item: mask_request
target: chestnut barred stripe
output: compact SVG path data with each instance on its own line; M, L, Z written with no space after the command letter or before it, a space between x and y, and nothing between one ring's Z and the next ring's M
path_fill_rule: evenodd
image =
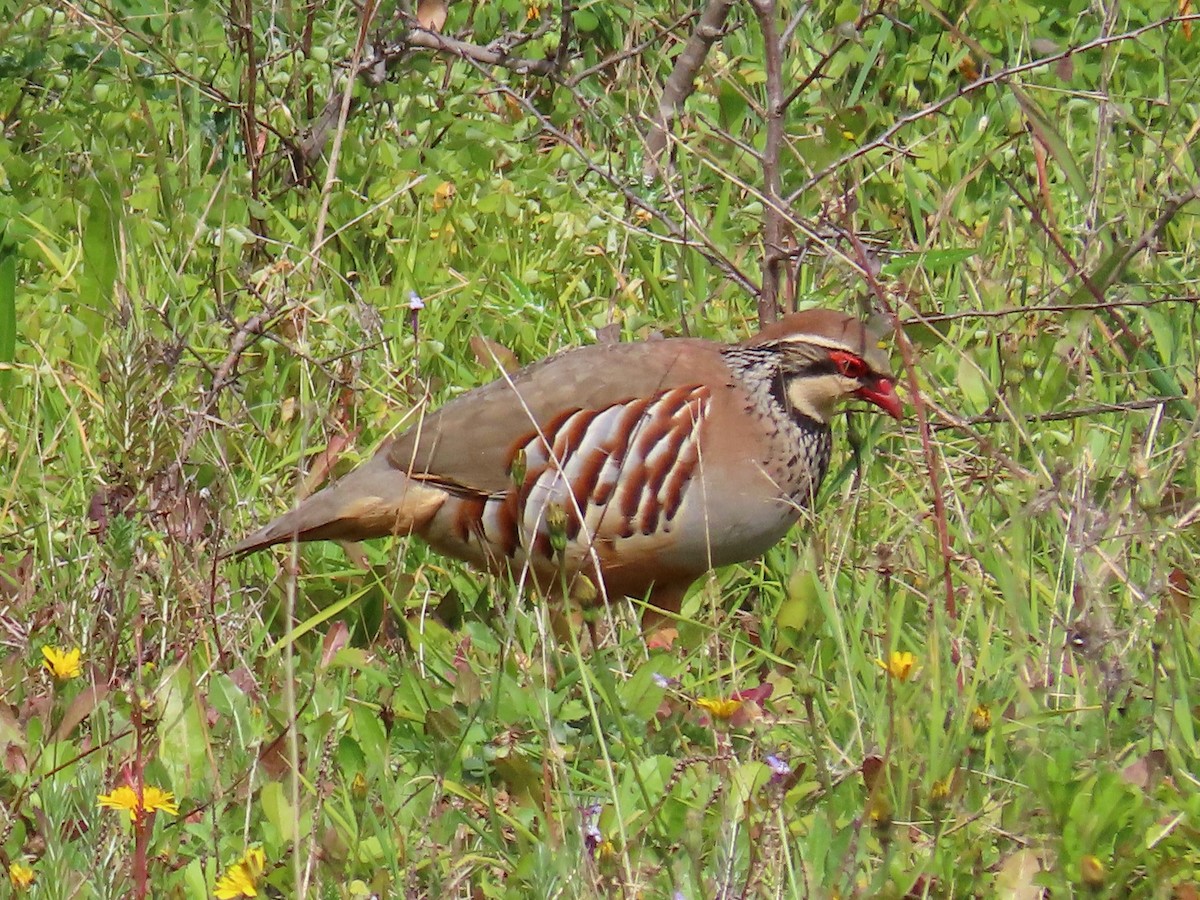
M471 531L512 559L522 546L529 555L549 558L552 554L546 510L557 505L566 513L566 539L579 544L581 533L613 537L629 537L665 529L679 511L698 462L697 442L700 427L709 408L711 391L699 385L669 389L649 398L639 398L598 410L568 409L551 420L540 432L532 431L514 444L509 454L508 470L519 469L518 458L523 457L524 475L512 489L477 503L464 504L455 517L455 533L464 538Z

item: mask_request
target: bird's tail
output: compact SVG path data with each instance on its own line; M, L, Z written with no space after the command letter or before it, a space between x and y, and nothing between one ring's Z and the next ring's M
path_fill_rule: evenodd
M340 540L358 540L389 535L402 535L420 531L446 500L446 492L409 477L389 463L386 452L379 454L338 481L307 498L294 509L244 538L229 551L228 555L242 556L277 544L327 539Z

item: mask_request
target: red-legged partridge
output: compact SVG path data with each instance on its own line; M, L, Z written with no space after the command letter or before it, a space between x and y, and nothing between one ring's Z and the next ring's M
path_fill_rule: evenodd
M830 418L837 400L861 397L900 419L901 409L885 353L857 320L836 312L815 309L787 316L748 340L729 345L691 338L590 346L562 353L471 391L423 417L407 431L383 444L369 461L239 543L232 552L242 554L280 543L416 534L440 552L496 572L527 575L543 590L644 598L660 609L677 612L686 587L711 568L754 558L782 539L820 487L831 457Z

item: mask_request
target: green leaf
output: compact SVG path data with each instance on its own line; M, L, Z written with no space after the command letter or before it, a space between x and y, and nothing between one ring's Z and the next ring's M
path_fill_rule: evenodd
M740 134L749 111L749 105L742 91L728 80L721 80L718 92L718 99L719 120L723 128L733 134Z
M15 301L16 283L16 253L12 248L0 247L0 366L12 364L15 359L16 329L16 305ZM7 403L7 390L12 378L12 369L2 368L0 372L0 403Z
M88 202L88 215L85 221L82 242L84 264L83 285L85 292L90 291L93 296L85 296L85 305L104 312L112 303L113 287L118 273L117 252L117 235L121 220L122 196L115 179L107 173L97 175Z
M295 821L292 808L285 793L283 784L276 781L270 781L263 786L260 796L260 802L262 810L267 820L276 830L277 838L280 843L290 842L293 838Z
M929 272L944 272L977 254L977 248L952 248L950 249L936 250L915 254L908 254L896 257L883 266L882 271L884 275L895 275L913 266L920 264Z
M184 664L177 668L164 688L157 695L159 706L159 758L170 775L172 787L180 795L190 792L193 786L192 781L206 771L211 751L206 724L194 695L198 678L186 659Z
M978 365L964 353L959 362L958 369L958 383L959 389L967 405L972 413L980 413L987 409L994 392L986 380Z
M373 760L378 765L382 765L387 756L387 737L377 709L357 703L353 708L354 734L362 751L367 759Z

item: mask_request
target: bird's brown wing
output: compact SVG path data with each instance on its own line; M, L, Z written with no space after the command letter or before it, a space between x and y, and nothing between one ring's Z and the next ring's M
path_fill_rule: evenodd
M601 409L639 397L651 397L664 390L692 384L721 384L731 377L720 356L720 345L708 341L678 338L652 342L590 346L567 351L464 394L435 411L424 414L416 424L381 449L393 467L413 477L454 489L490 495L512 487L510 468L514 452L540 431L552 430L555 418L583 409Z

